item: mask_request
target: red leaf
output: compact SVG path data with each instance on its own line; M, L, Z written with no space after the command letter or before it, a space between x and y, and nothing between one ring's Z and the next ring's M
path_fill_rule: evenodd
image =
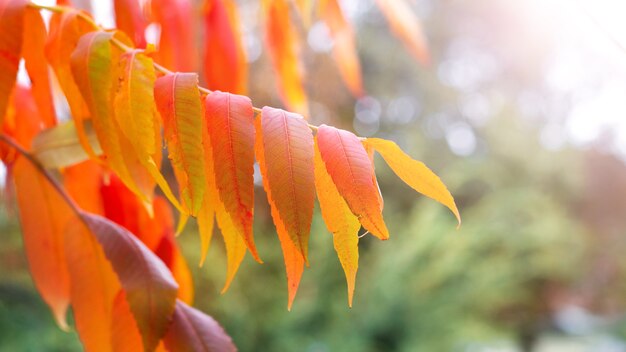
M154 20L161 25L160 39L156 55L157 61L167 67L177 71L183 71L187 72L196 70L197 66L196 58L199 57L194 34L195 18L191 0L151 0L151 8Z
M125 229L105 218L92 214L82 213L82 219L97 238L117 274L126 293L130 308L136 320L141 333L145 350L153 350L166 331L174 310L178 286L165 264L140 241Z
M205 4L204 25L205 30L204 73L208 88L238 94L245 94L247 89L247 64L244 50L240 34L238 16L235 2L220 0L207 0Z
M254 148L255 138L253 108L249 98L242 96L219 92L214 92L206 97L205 102L206 123L208 128L215 169L216 185L219 192L219 196L238 231L243 234L248 248L255 259L261 262L254 244L252 229L254 197L253 169L254 159Z
M141 47L146 47L145 32L147 24L147 20L144 15L139 0L114 0L114 6L116 23L116 27L124 32L133 39L136 46Z
M12 89L15 84L22 50L22 43L24 16L27 1L23 0L11 0L0 3L0 125L5 114Z
M347 131L323 125L318 128L317 139L320 153L328 171L339 192L346 201L354 215L358 217L361 224L374 235L383 240L388 239L389 235L381 213L382 206L378 197L378 188L374 183L372 166L371 161L359 138Z
M221 326L211 317L196 309L191 307L180 301L177 301L171 324L167 333L164 338L165 345L170 351L183 352L226 352L237 351L231 339L225 332Z

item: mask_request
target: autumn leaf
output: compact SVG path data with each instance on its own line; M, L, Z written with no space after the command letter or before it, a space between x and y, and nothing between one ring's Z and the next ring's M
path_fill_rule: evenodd
M215 214L219 201L220 203L215 177L215 169L211 144L209 133L205 120L203 129L204 155L204 161L206 180L206 192L201 206L197 216L198 230L201 243L201 256L199 265L203 267L210 244L213 233Z
M104 206L101 193L101 189L103 182L103 170L101 166L92 160L89 160L64 168L62 173L63 177L63 184L65 189L71 197L81 209L87 212L100 215L104 215Z
M221 292L222 294L226 292L231 284L246 253L246 244L244 239L244 235L241 231L241 227L237 225L231 215L226 210L223 203L219 201L216 209L215 216L217 224L221 231L225 246L227 257L227 270L225 282Z
M111 263L126 293L129 305L141 333L145 351L153 350L167 330L174 309L178 286L165 264L140 241L124 228L100 216L86 213L82 213L81 218L98 240L106 256Z
M338 67L343 80L354 96L359 97L363 95L363 91L360 64L356 49L354 34L352 28L345 17L337 0L322 0L319 2L320 14L328 26L331 34L334 40L333 51L333 55Z
M373 181L373 170L370 159L360 140L353 134L347 131L323 125L318 128L317 138L319 150L327 170L338 190L350 208L353 214L357 216L361 224L371 233L377 237L384 240L388 239L389 234L381 213L382 206L378 197L378 189Z
M151 0L151 11L154 21L161 25L160 38L158 45L158 50L155 54L158 62L177 71L187 72L196 70L197 66L196 60L199 56L194 33L195 21L192 0Z
M40 13L36 9L26 8L24 19L24 34L22 48L25 65L27 71L30 78L31 88L42 122L45 127L53 127L56 123L56 115L51 92L49 73L47 61L44 59L45 55L45 46L47 34L45 25Z
M70 300L70 284L63 241L66 226L73 215L71 210L65 202L40 172L24 158L19 158L14 165L13 170L25 249L30 271L36 287L44 300L50 307L57 323L62 329L67 330L66 313Z
M414 160L402 151L394 142L377 138L368 138L364 142L375 149L384 159L397 176L416 191L425 195L439 202L449 208L455 216L460 226L461 220L459 212L452 196L445 185L438 176L431 171L428 167L421 162Z
M76 328L85 349L89 351L113 351L109 347L111 343L111 327L114 319L113 312L113 301L120 288L120 284L110 263L107 259L100 245L86 226L75 217L69 225L65 235L64 242L68 268L71 280L70 287L72 309L76 323Z
M175 73L158 78L154 87L154 94L158 110L162 118L164 129L164 137L167 143L170 160L178 182L183 206L191 215L195 216L200 208L206 187L205 180L203 140L202 136L203 116L202 105L199 91L197 86L198 82L197 74Z
M54 13L50 20L50 29L48 38L45 49L46 57L54 72L67 100L76 129L80 143L90 157L95 160L98 160L97 156L91 147L87 135L83 126L86 119L90 118L89 110L81 94L81 89L74 80L70 63L72 54L77 45L80 38L85 34L94 30L93 26L80 18L78 10L71 9L60 13Z
M247 90L247 63L240 32L237 10L235 2L227 0L206 0L204 6L204 71L204 75L208 88L237 94L245 94Z
M23 36L24 16L27 0L16 0L14 1L5 1L0 4L0 124L1 124L7 108L11 92L16 81L19 63L22 53L22 40Z
M307 262L308 241L312 219L315 195L313 160L314 154L312 133L302 116L279 109L264 107L256 129L258 142L257 155L263 174L263 179L267 181L264 187L271 205L276 211L275 223L280 223L295 246Z
M146 42L144 33L148 22L143 13L140 2L139 0L114 0L113 4L115 13L116 27L126 33L132 39L136 46L141 47L146 47Z
M160 171L156 161L161 159L160 147L161 137L161 128L155 103L154 90L156 75L152 59L145 55L138 49L121 55L119 66L119 76L114 99L114 114L118 125L122 133L134 148L135 153L140 162L161 189L166 196L177 208L181 207Z
M31 151L35 158L47 169L57 169L67 167L84 161L89 159L89 157L80 143L77 132L76 126L74 121L67 121L42 131L33 138ZM96 155L102 155L102 150L94 130L90 121L85 121L83 126L88 142Z
M348 296L348 303L351 308L359 259L358 244L359 240L358 233L360 226L359 220L352 212L339 192L327 170L324 162L321 157L316 137L315 152L315 185L322 215L327 228L332 233L334 246L345 274L347 282Z
M303 84L303 75L299 66L298 56L297 52L298 48L298 39L290 22L289 13L289 3L285 0L264 0L263 4L265 15L265 21L266 39L268 50L270 54L274 68L278 77L278 87L283 101L288 109L308 117L308 101Z
M392 31L400 40L402 40L409 51L417 60L423 64L428 64L430 60L427 41L419 20L411 9L406 0L375 0L378 6L388 21Z
M214 164L215 181L218 191L219 197L238 232L242 234L247 246L256 261L261 262L254 244L252 228L254 199L254 191L253 174L255 133L254 126L254 115L251 101L247 97L214 91L205 98L206 123L209 134Z
M181 301L177 301L171 324L164 338L165 345L170 351L193 352L234 352L236 349L230 337L226 334L224 330L213 318L194 308L187 305Z
M137 324L129 306L126 294L121 288L117 293L113 301L113 306L111 314L111 327L110 325L111 337L110 346L112 351L119 352L134 352L144 350L141 333L139 331Z

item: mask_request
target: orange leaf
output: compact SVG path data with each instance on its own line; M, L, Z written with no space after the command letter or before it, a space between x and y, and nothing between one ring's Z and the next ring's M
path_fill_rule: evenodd
M100 243L105 254L112 265L127 295L127 299L140 331L145 350L153 350L156 346L168 327L174 308L178 287L171 273L164 263L141 242L125 229L114 223L102 217L92 214L84 213L80 216Z
M114 4L116 27L124 32L133 39L133 42L139 47L146 47L145 32L147 24L147 20L143 14L139 0L114 0Z
M164 137L167 143L169 155L180 189L180 194L183 205L191 215L196 215L201 205L206 186L204 164L203 135L203 120L202 105L199 91L197 74L191 73L174 73L158 78L154 88L154 94L159 112L163 121L164 129Z
M455 216L460 227L461 221L459 212L452 196L440 178L421 162L414 160L400 149L394 142L376 138L369 138L364 142L375 149L384 159L397 176L416 191L425 195L439 202L449 208Z
M205 33L204 40L205 44L204 53L204 75L209 89L224 91L236 94L245 94L247 89L247 63L239 28L238 14L235 2L227 0L206 0L204 7L204 25Z
M360 227L359 219L353 214L338 190L329 174L323 161L316 140L315 151L315 184L322 215L328 229L333 235L334 246L346 276L348 293L348 299L349 305L351 308L359 259L358 246L359 239L358 234Z
M25 248L31 274L37 288L45 302L49 305L59 326L63 329L68 329L65 317L70 298L69 275L67 269L63 238L66 225L73 215L71 210L46 179L24 158L19 158L16 162L13 170Z
M65 234L65 250L71 281L71 303L78 333L85 349L89 351L110 351L113 304L114 299L120 288L120 284L110 263L106 258L101 246L85 225L76 218L74 218Z
M100 193L102 182L102 168L92 160L88 160L81 163L68 167L63 170L63 183L66 190L71 197L83 211L100 215L104 215L102 197Z
M354 215L358 217L361 224L374 235L383 240L388 239L389 233L382 217L381 206L378 196L378 190L373 181L373 170L369 156L358 138L353 134L347 131L323 125L318 128L317 139L320 153L328 171L339 192L346 201Z
M381 207L381 211L383 210L384 206L384 201L380 187L378 183L376 173L375 174L374 153L375 151L373 147L366 143L366 141L362 141L363 146L365 149L367 153L371 163L373 172L372 173L372 182L375 184L378 191L378 196Z
M287 305L287 309L291 311L291 306L296 296L304 268L305 257L301 248L296 247L295 243L300 243L301 239L299 237L294 241L290 236L291 234L287 231L286 224L282 219L273 196L273 192L270 186L267 169L268 165L265 159L265 140L263 124L259 118L255 123L258 137L255 147L257 157L263 178L263 186L267 194L267 199L270 204L272 215L282 250L285 263L285 268L287 272L287 290L289 294ZM273 112L280 112L280 111L265 107L263 110L263 116L267 116ZM308 241L309 234L307 231L305 239ZM304 164L304 170L308 169L308 165ZM316 197L314 194L312 200ZM311 224L309 223L309 229Z
M425 65L429 63L429 56L427 40L424 34L419 20L415 15L405 0L377 0L376 2L386 18L393 32L399 39L403 41L405 45L412 55L420 62Z
M254 128L254 119L252 103L248 97L219 92L215 92L205 97L206 122L209 134L215 169L215 179L220 199L231 218L239 233L243 234L247 246L256 261L261 262L254 244L252 227L253 217L254 193L253 173L255 133Z
M208 133L208 129L203 127L204 151L206 181L206 190L202 205L198 214L197 219L201 245L201 257L199 265L203 266L207 254L213 233L215 213L218 206L219 199L218 190L215 181L215 176L214 165L210 137Z
M22 50L22 43L24 19L24 14L27 2L24 0L13 0L0 3L0 124L1 124L7 108L11 92L15 84Z
M25 13L24 22L24 36L22 46L25 66L30 78L32 91L43 123L45 127L53 127L56 123L56 115L52 97L47 61L45 59L45 45L47 33L44 22L39 11L32 8L28 8Z
M363 95L363 91L360 65L355 43L354 34L341 9L337 0L323 0L319 2L321 16L329 27L332 36L334 40L333 52L334 58L337 63L342 78L354 96L358 97Z
M171 324L164 338L165 346L171 351L216 352L233 352L237 350L232 342L231 338L227 335L222 327L211 317L196 309L191 307L180 301L177 301Z
M278 84L282 99L288 109L306 116L308 115L308 102L303 83L303 75L300 70L297 52L299 43L289 17L289 3L285 0L263 0L266 20L266 39L269 53L272 59L273 65L278 77Z
M190 0L151 0L151 8L154 20L161 25L160 39L156 55L157 61L165 66L178 71L195 71L197 67L196 59L199 57L194 33L195 23L194 11Z
M50 31L45 50L48 61L54 70L55 74L67 100L71 113L72 118L74 119L78 137L83 148L92 159L98 160L97 156L90 144L84 126L84 120L90 118L89 110L85 102L82 97L81 90L75 82L70 65L70 58L80 38L86 33L95 30L91 25L78 17L79 11L72 9L59 13L54 13L51 18L50 23Z
M111 332L111 350L117 352L134 352L144 350L143 345L142 338L137 326L137 324L129 306L126 294L123 290L119 290L113 302L113 305L110 330Z
M313 161L314 156L313 139L312 133L302 116L282 110L264 106L260 120L256 123L258 139L257 157L262 169L266 171L263 175L265 188L269 200L277 216L273 218L276 224L280 223L293 243L304 259L308 261L307 251L314 205L315 193Z

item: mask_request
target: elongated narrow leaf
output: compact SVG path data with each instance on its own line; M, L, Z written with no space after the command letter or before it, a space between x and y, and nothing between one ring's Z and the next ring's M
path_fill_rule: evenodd
M48 61L52 67L67 100L71 112L72 118L76 124L76 130L81 144L89 156L95 160L98 160L96 153L92 149L89 140L83 126L83 121L90 118L89 110L81 94L81 90L74 80L70 63L72 54L80 38L85 34L95 29L85 21L80 19L78 10L70 9L61 13L54 13L50 21L50 32L45 50Z
M358 217L361 224L376 237L384 240L389 238L388 231L383 219L381 210L382 208L378 196L378 190L372 179L373 170L370 159L361 142L355 135L350 132L323 125L318 128L317 136L318 146L323 160L329 173L339 192L346 201L354 215Z
M351 26L345 17L337 0L323 0L319 2L321 16L329 27L332 36L334 40L333 53L334 58L338 65L339 70L343 80L354 96L363 96L363 91L360 64L356 49L354 34Z
M213 318L194 308L187 305L181 301L177 301L175 310L172 321L167 333L164 338L165 345L170 351L185 352L233 352L237 350L230 337L226 334L224 330Z
M113 305L110 330L111 332L111 350L117 352L134 352L144 350L141 334L138 329L137 324L128 304L126 293L121 289L114 298Z
M387 19L393 33L401 40L402 40L409 51L417 60L423 64L428 64L429 60L428 44L419 20L415 15L406 0L377 0L376 3Z
M416 191L437 201L449 208L458 220L460 226L461 220L459 212L452 196L445 185L437 175L421 162L414 160L400 149L394 142L376 138L369 138L364 142L373 147L384 159L397 176Z
M102 217L92 214L82 213L82 219L99 241L108 259L111 263L126 293L131 310L141 333L145 351L149 351L154 349L166 331L174 309L178 286L165 264L140 241L124 228Z
M161 130L154 95L154 88L156 77L152 59L145 55L141 51L135 50L121 55L120 66L120 75L116 89L114 101L114 109L116 121L123 135L133 147L138 159L171 202L178 208L181 208L177 200L159 169L156 160L160 160L161 156L160 149L160 140Z
M0 4L0 124L1 124L7 108L11 92L15 84L22 51L22 42L24 26L24 14L27 2L24 0L17 0L13 1L5 1Z
M222 294L226 292L231 284L246 253L246 245L243 234L240 231L240 226L237 225L232 217L226 210L223 203L220 200L217 205L215 216L218 226L220 229L225 245L227 257L227 270L225 283L222 289Z
M141 47L145 47L146 43L145 36L145 31L147 24L147 20L144 15L139 0L114 0L114 5L116 25L117 28L123 31L132 39L136 46Z
M191 215L196 215L201 205L206 187L205 178L202 123L203 116L202 105L199 91L197 74L191 73L174 73L158 78L154 87L154 93L157 107L163 121L164 131L164 137L167 143L169 156L178 182L183 205Z
M340 194L327 170L318 148L316 140L315 153L315 184L322 215L328 229L333 235L333 243L346 277L348 293L348 303L351 308L359 259L358 244L359 240L358 233L360 226L359 220L352 212Z
M156 55L157 62L177 71L196 71L197 65L196 61L199 55L196 43L195 32L195 18L192 0L151 0L151 12L153 16L153 20L161 26L160 38Z
M31 88L25 87L19 84L14 87L10 106L5 116L5 120L2 126L2 132L10 136L27 149L31 149L32 141L45 125L42 116L39 112L36 105Z
M210 244L213 233L215 213L218 206L219 200L218 190L215 181L215 169L211 144L209 133L205 123L203 129L204 152L204 156L206 180L206 190L202 205L197 216L198 228L201 244L201 250L200 267L204 263Z
M16 162L13 170L25 248L31 274L37 288L45 302L49 305L59 326L67 330L66 313L70 298L69 275L67 269L63 238L66 226L73 215L69 207L45 178L25 158L19 158Z
M275 189L272 189L269 182L268 167L273 164L267 164L265 142L269 140L264 135L264 123L258 118L255 122L258 137L255 144L255 150L259 163L264 186L271 209L271 214L276 227L279 240L281 244L286 269L288 288L288 310L290 310L294 300L304 270L305 258L301 248L294 243L301 244L302 238L296 236L295 242L291 237L286 227L286 223L282 218L274 198ZM272 112L280 113L280 111L266 107L263 110L263 118L267 118L268 115L276 115ZM304 167L304 172L308 171L310 165L300 165L300 167ZM293 172L293 165L289 165L292 169L288 170L282 170L288 173ZM297 211L297 209L286 209L290 212ZM278 184L279 187L289 186L288 184L284 185ZM267 119L272 120L275 116L271 116ZM308 242L308 232L307 232L305 237ZM285 147L285 141L281 142ZM300 164L297 160L295 164ZM288 203L283 200L283 204ZM308 206L305 211L309 211ZM292 182L291 186L295 186ZM314 196L310 200L314 200Z
M89 351L110 351L113 304L114 299L120 288L120 284L110 263L106 258L102 248L85 224L74 218L65 234L65 250L71 281L71 303L78 333L85 349Z
M265 12L266 34L266 40L268 49L271 56L274 68L278 77L278 87L283 101L288 109L307 116L308 114L308 101L303 84L303 75L300 68L297 51L299 46L298 39L290 20L289 15L289 5L287 0L264 0L263 3Z
M114 85L117 81L117 66L112 63L119 61L119 52L111 47L110 40L113 34L105 32L92 32L83 36L79 41L76 49L73 53L71 59L71 66L73 75L90 110L95 131L105 156L107 164L135 194L142 198L148 208L152 203L153 192L155 184L153 178L145 168L142 162L134 151L132 143L122 134L113 114L113 99Z
M257 157L264 173L263 178L267 180L265 188L271 205L275 208L278 216L274 218L274 223L281 223L290 239L307 262L307 250L314 205L315 193L313 160L314 156L313 139L312 133L304 119L299 115L268 107L264 107L257 128L257 137L261 143L257 149Z
M45 46L47 33L45 25L40 13L37 9L29 8L25 11L24 24L23 55L26 69L30 78L33 95L43 122L44 126L51 127L56 124L56 115L51 92L48 65L45 59Z
M45 168L52 169L62 168L77 164L89 158L79 141L74 121L67 121L49 129L44 130L35 137L32 142L32 152L36 158ZM85 121L84 126L84 130L90 144L96 155L101 155L102 151L90 121Z
M253 171L255 134L254 127L254 118L252 104L249 98L220 92L215 92L208 95L205 100L206 122L209 134L215 169L216 185L219 191L219 197L239 232L243 234L248 248L255 259L260 262L254 242L252 229L254 196Z
M206 0L204 7L204 28L205 32L204 41L204 76L209 88L213 90L218 90L238 94L245 94L247 89L247 64L239 27L239 23L236 5L234 1L224 0Z
M367 144L366 141L362 141L363 146L365 149L367 153L371 163L373 172L372 173L372 181L376 187L378 191L378 197L381 207L381 212L384 207L384 199L383 199L381 190L377 180L377 177L375 172L374 155L375 150L374 149L371 145Z

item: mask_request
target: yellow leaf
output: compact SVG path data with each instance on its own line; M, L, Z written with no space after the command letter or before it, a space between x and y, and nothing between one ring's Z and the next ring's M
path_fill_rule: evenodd
M397 176L416 191L437 201L449 208L458 220L459 227L461 223L461 218L453 197L439 177L421 162L414 160L400 149L394 142L377 138L369 138L364 142L375 149L384 159Z
M358 232L360 228L360 224L358 218L353 214L345 201L340 194L327 170L316 143L315 146L315 184L322 215L328 229L333 235L334 246L346 276L348 293L349 306L351 307L358 267L358 260L359 256L358 249Z

